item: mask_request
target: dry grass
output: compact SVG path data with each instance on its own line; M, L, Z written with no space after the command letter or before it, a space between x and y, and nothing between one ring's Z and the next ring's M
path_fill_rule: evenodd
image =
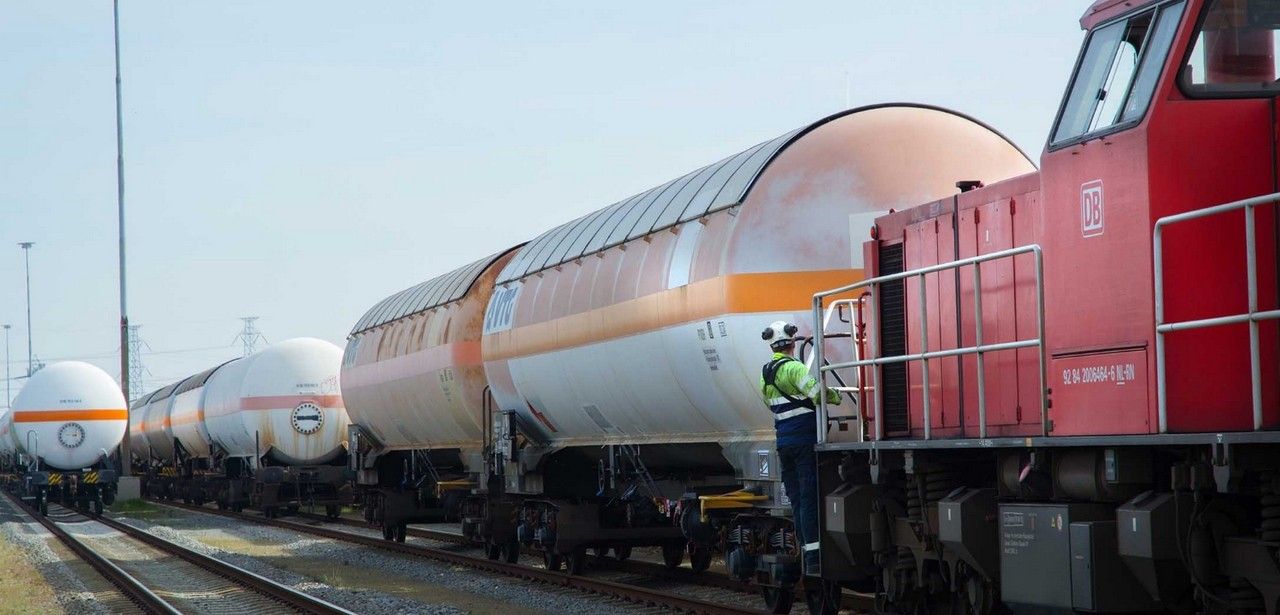
M32 613L64 613L63 609L57 604L53 590L42 576L30 563L22 551L0 537L0 597L0 615L24 615Z

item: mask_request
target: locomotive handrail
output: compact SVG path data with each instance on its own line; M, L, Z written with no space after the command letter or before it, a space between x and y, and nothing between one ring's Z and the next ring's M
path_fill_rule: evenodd
M867 334L870 358L857 358L851 361L828 364L823 359L821 345L815 345L815 372L820 388L818 407L818 443L826 442L825 427L827 414L825 372L849 368L873 366L875 401L875 441L884 440L882 373L884 365L920 361L922 365L923 436L926 441L932 438L929 359L977 354L977 384L980 438L987 439L985 375L985 353L1032 347L1038 348L1040 387L1041 431L1047 437L1051 428L1048 415L1043 276L1043 254L1039 245L1032 244L1014 248L873 278L814 294L812 311L815 336L821 336L825 330L824 298L866 288L873 311L871 322L876 323ZM1035 259L1036 315L1036 338L988 344L983 344L981 263L1030 253ZM973 266L975 321L975 345L943 350L929 350L926 274ZM920 353L887 357L879 356L879 289L882 284L912 278L919 278Z
M1158 424L1160 434L1167 433L1167 409L1165 335L1173 332L1241 323L1249 323L1252 416L1254 431L1262 430L1263 425L1259 321L1280 319L1280 310L1258 311L1256 235L1255 208L1261 205L1275 205L1280 199L1280 191L1192 211L1162 217L1156 221L1153 232L1153 264L1155 315ZM1174 322L1165 322L1163 249L1163 228L1173 224L1241 210L1245 212L1245 237L1248 310L1243 313L1225 316Z

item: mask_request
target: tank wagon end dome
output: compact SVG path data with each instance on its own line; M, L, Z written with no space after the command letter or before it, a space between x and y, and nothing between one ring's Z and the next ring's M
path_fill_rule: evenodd
M232 400L235 430L240 432L239 446L223 440L223 448L248 453L254 451L254 433L262 447L261 453L270 455L280 462L292 465L302 465L330 461L344 450L346 431L349 421L341 395L339 379L342 351L338 346L322 339L303 337L281 341L249 357L238 385L229 389L238 393L238 399ZM226 426L208 422L210 437L219 442L229 433Z
M87 363L76 361L66 361L49 365L34 374L15 398L10 412L2 419L11 431L14 446L24 452L37 455L53 468L67 470L91 467L120 443L127 425L127 412L125 399L116 381L102 369ZM37 450L26 450L28 446Z

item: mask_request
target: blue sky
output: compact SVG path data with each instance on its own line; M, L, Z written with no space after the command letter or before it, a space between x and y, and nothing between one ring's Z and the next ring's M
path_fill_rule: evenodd
M977 1L849 2L442 3L438 2L180 2L124 0L121 7L130 316L150 350L144 356L149 390L237 355L238 316L255 315L270 342L307 334L342 344L350 327L369 306L388 294L529 238L546 229L845 107L887 101L925 102L955 108L992 124L1037 158L1082 37L1077 21L1088 2ZM31 264L35 354L45 361L80 357L118 374L114 101L110 2L1 2L0 7L0 299L0 322L10 322L14 375L26 372L26 334L20 241L36 241Z

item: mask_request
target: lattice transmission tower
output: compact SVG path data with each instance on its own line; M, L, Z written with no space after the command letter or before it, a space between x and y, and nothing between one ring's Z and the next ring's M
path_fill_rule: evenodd
M256 327L256 322L259 317L253 316L240 318L244 323L242 330L234 341L240 341L243 345L243 356L249 356L255 352L258 340L269 344L267 340Z
M129 397L131 401L137 399L145 392L144 381L144 376L147 372L142 360L142 351L144 347L151 349L141 338L139 334L140 325L128 325L129 359Z

